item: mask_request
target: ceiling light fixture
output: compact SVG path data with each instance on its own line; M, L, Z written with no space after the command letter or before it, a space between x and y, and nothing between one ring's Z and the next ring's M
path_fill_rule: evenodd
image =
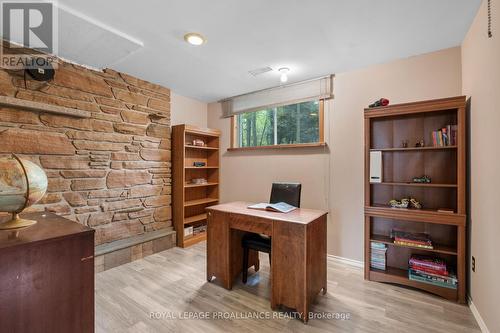
M206 41L205 37L198 33L188 33L184 35L184 40L190 44L193 45L198 46L204 44Z
M288 80L288 73L290 70L289 68L285 67L281 68L279 68L278 71L279 72L281 73L280 80L281 83L286 83Z

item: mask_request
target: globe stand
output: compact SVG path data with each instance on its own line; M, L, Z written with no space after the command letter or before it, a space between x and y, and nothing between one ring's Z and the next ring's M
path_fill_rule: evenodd
M12 217L9 221L0 224L0 230L18 230L26 228L34 225L38 222L34 220L29 220L20 218L18 214L19 213L12 213Z

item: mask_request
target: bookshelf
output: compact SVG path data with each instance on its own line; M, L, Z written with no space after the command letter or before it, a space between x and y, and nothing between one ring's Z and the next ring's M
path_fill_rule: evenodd
M466 160L466 102L463 96L395 105L364 110L365 128L365 280L399 284L419 289L462 303L466 301ZM414 254L431 256L445 260L456 273L458 282L457 289L453 289L408 279L408 259ZM395 244L391 236L391 230L429 234L434 247L430 249ZM456 139L453 145L441 146L433 146L432 132L451 124L456 125ZM371 241L386 244L386 270L381 270L370 267L371 251ZM382 183L370 183L370 155L371 151L382 151ZM410 208L391 208L388 202L392 199L399 199L412 196L423 205L422 209ZM432 179L432 183L413 183L412 178L427 175ZM423 139L425 144L423 147L414 147L415 143ZM444 208L450 211L439 211ZM408 144L404 146L405 139Z
M177 235L177 247L187 247L202 241L206 240L206 228L204 231L202 226L206 226L207 216L205 208L218 203L219 199L219 145L220 131L215 129L200 128L195 126L183 124L172 127L173 167L173 220ZM191 227L201 232L184 237L184 229ZM192 183L192 179L204 178L206 183ZM204 142L204 146L193 145L193 140L200 140ZM204 166L195 166L194 162L203 162Z

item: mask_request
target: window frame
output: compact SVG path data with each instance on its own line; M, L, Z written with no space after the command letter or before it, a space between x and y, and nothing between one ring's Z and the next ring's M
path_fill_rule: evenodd
M307 143L285 144L278 144L262 146L239 147L238 142L239 142L238 138L239 132L238 126L237 115L233 115L230 119L231 123L231 129L230 148L228 148L228 151L248 150L273 149L296 148L317 147L321 147L326 146L324 135L324 106L325 102L324 98L319 100L318 117L318 122L319 138L318 142Z

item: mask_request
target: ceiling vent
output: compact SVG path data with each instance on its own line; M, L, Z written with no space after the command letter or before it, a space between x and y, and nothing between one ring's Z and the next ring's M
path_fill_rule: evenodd
M249 71L250 74L255 77L256 76L272 71L272 68L268 67L270 66L265 66L267 67L264 67L252 70Z
M144 43L124 33L63 5L59 4L59 20L58 24L59 40L58 48L59 48L58 56L70 61L100 69L101 68L109 68L132 53L142 48Z

